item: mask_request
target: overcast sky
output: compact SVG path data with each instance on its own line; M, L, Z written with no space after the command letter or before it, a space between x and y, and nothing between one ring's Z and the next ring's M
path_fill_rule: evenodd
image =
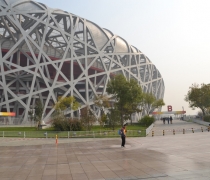
M41 2L52 8L58 8L69 12L89 20L97 24L103 28L109 29L109 30L125 39L128 43L136 47L146 55L156 66L160 72L164 80L165 86L165 91L164 100L166 104L161 110L166 111L168 105L172 105L174 111L182 110L182 106L187 111L187 115L192 115L197 114L198 109L194 110L190 109L187 102L183 100L188 91L190 86L194 83L210 83L210 11L210 0L123 0L40 0L37 2Z

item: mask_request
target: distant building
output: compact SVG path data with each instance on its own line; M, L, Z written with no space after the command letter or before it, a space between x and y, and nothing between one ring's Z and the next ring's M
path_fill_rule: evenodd
M94 106L93 100L96 95L105 93L107 84L110 78L118 74L122 74L128 79L133 78L137 80L141 86L144 92L151 92L159 99L164 97L164 84L162 76L154 64L139 50L135 47L128 44L127 41L120 37L90 21L75 15L59 9L52 9L41 3L25 0L18 1L10 0L0 0L1 11L0 14L1 19L0 34L0 43L1 47L0 62L0 111L16 112L16 117L20 117L23 121L27 121L30 109L34 108L36 100L41 100L44 106L43 120L48 120L54 111L53 106L57 100L58 96L74 96L80 102L83 108L87 103L98 115L99 109ZM77 115L77 112L70 111L67 113Z

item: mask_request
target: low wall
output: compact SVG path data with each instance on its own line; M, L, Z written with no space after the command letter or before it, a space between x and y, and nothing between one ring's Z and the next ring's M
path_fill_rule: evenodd
M152 123L146 130L146 137L148 135L154 126L154 123Z
M202 120L195 119L191 119L192 121L192 122L202 125L209 126L210 123L208 122L206 122Z

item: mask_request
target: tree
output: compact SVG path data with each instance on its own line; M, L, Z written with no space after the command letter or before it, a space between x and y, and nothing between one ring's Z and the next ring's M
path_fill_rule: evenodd
M143 93L141 87L136 80L132 79L131 79L129 83L129 91L128 91L130 98L129 97L128 101L124 107L125 109L126 115L127 113L131 121L131 125L132 123L132 117L131 117L133 113L137 112L138 113L142 111L139 108L139 106L143 99Z
M164 99L156 99L156 100L152 105L153 110L154 109L159 108L165 105L164 101L162 100Z
M68 109L68 108L73 110L77 110L80 106L80 105L73 96L70 96L66 97L58 97L58 100L54 107L56 111L63 112L64 115L64 111Z
M32 125L32 122L36 121L35 120L34 116L35 118L35 109L30 109L28 112L28 114Z
M94 104L98 106L100 108L108 108L110 106L109 103L109 99L107 95L99 95L97 96L96 96L94 100Z
M81 110L81 120L83 124L83 126L84 126L86 130L90 131L93 125L96 121L97 120L95 115L94 114L91 110L89 106L87 106L82 109Z
M149 112L150 114L152 108L152 104L156 101L156 97L151 93L144 93L143 96L143 102L142 107L146 112L147 115L149 115Z
M94 100L94 104L99 107L100 111L100 113L101 113L99 118L98 119L98 120L100 124L100 125L104 124L106 120L106 116L104 112L105 107L106 108L109 108L110 106L109 99L107 95L99 95L97 96L96 96Z
M37 128L38 130L41 124L42 117L43 113L43 106L41 101L39 99L37 102L36 100L35 108L34 121L37 122Z
M120 112L116 109L118 108L112 108L108 111L110 112L107 114L107 123L109 127L113 130L115 130L116 124L117 126L120 122Z
M145 116L139 121L140 125L142 125L146 127L148 127L153 123L154 123L155 120L154 117L151 117L147 115Z
M205 116L207 112L208 114L208 110L210 106L210 84L201 84L201 86L200 88L198 84L192 84L192 85L189 89L187 95L185 97L185 102L186 100L189 104L189 108L190 106L192 109L196 108L200 108L204 116Z
M81 123L77 121L79 120L75 118L70 118L66 117L65 111L69 109L76 110L78 109L80 105L73 96L70 96L66 97L58 97L58 101L57 102L54 106L55 112L54 112L52 117L53 121L52 125L53 125L56 130L81 130L82 127L81 126L80 127Z
M143 93L143 99L142 108L145 110L147 115L149 115L151 111L152 111L157 108L159 108L165 105L164 101L162 100L164 99L156 99L156 97L151 93Z
M115 102L115 109L116 107L119 111L120 115L121 125L123 126L125 120L127 120L126 117L126 111L125 113L126 104L130 101L129 88L129 83L126 79L122 74L118 74L120 75L116 75L112 80L108 82L106 91L107 91L108 94L112 94L113 95L112 98L114 98Z
M198 117L202 119L203 115L203 112L202 111L198 111L197 114Z

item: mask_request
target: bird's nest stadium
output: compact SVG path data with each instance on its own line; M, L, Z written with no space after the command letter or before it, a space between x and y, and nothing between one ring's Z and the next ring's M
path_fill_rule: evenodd
M28 0L0 0L0 44L1 48L0 57L0 112L15 112L17 118L21 118L23 122L27 121L29 116L29 112L35 105L36 100L40 99L44 106L43 120L48 121L54 111L53 106L57 102L58 96L73 96L81 103L81 108L88 104L94 111L96 115L100 116L100 110L94 104L93 100L96 95L102 95L106 93L106 87L109 80L117 74L122 74L128 79L133 78L137 80L141 86L144 92L151 92L155 95L157 99L163 98L164 94L164 82L160 73L154 64L138 49L119 36L114 34L109 30L101 28L97 24L73 14L59 9L52 9L43 4ZM78 113L69 110L69 114L75 115Z

